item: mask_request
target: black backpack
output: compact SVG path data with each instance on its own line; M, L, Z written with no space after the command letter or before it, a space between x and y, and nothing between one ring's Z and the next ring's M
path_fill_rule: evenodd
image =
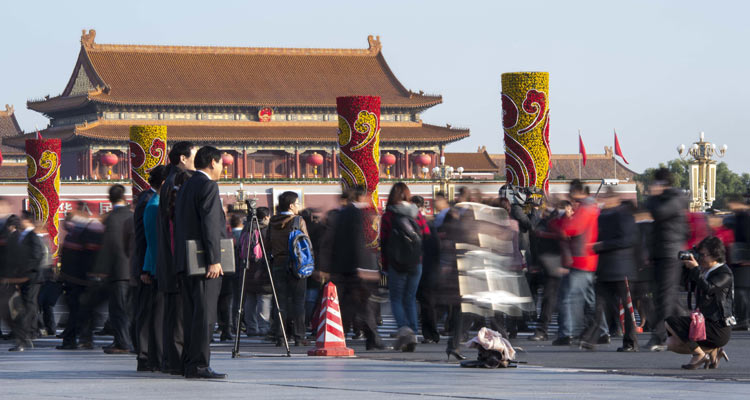
M389 267L400 273L408 273L413 272L420 263L422 252L422 236L418 225L415 219L409 216L401 214L393 214L392 227L386 246L386 252Z

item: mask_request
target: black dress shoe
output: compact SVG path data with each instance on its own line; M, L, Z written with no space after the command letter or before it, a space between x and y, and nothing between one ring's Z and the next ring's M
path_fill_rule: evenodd
M148 361L138 360L137 363L137 372L151 372L158 371L158 368L148 364Z
M131 353L131 350L122 348L114 347L108 347L103 349L103 352L107 354L127 354Z
M604 334L600 336L597 342L597 344L610 344L611 342L611 338L609 334Z
M560 337L554 340L552 343L553 346L568 346L573 344L574 340L574 338L570 336L566 336L568 337Z
M218 373L214 371L209 367L203 368L198 368L194 371L185 374L185 378L190 379L226 379L227 375L222 373Z
M363 339L365 336L363 331L359 330L360 331L355 332L353 336L352 337L353 340L356 340Z
M88 350L92 350L94 347L92 342L82 342L84 343L79 343L77 347L79 349Z
M637 352L640 350L636 347L632 346L623 346L625 347L621 347L617 348L617 352Z
M540 332L536 332L535 334L529 337L528 338L529 341L544 341L548 340L548 335L545 333Z
M78 349L78 346L76 344L68 343L66 344L64 344L56 346L56 349L61 350L74 350Z

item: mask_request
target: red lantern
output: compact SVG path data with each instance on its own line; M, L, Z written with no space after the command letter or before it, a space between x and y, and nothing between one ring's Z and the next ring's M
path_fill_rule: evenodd
M381 158L381 159L380 163L386 166L386 173L388 178L390 179L391 175L390 171L390 167L395 164L396 160L396 156L390 153L385 153Z
M117 164L119 160L118 156L110 152L107 152L101 156L101 164L109 168L107 173L108 179L112 174L112 167Z
M415 161L417 165L426 166L430 164L432 160L430 155L423 153L422 154L415 157Z
M307 164L312 165L314 169L314 176L317 177L317 170L318 166L322 165L323 161L324 161L323 156L319 154L316 151L308 156L306 160Z
M396 160L396 156L390 153L385 153L381 158L381 164L388 166L391 166L395 164Z
M221 157L224 167L224 173L225 177L224 178L226 179L228 175L228 166L229 166L233 165L234 159L232 155L228 153L224 152Z

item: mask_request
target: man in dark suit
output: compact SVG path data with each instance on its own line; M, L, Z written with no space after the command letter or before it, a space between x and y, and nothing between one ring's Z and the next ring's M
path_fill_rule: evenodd
M105 228L102 245L93 273L106 278L109 290L109 317L114 333L114 342L109 346L104 347L104 352L108 354L126 354L132 351L129 312L129 301L132 272L130 259L133 252L134 242L133 214L125 200L125 189L123 185L116 184L109 188L109 198L114 208L103 220Z
M216 320L217 302L221 287L223 271L221 265L221 239L226 235L226 226L225 215L222 208L218 186L216 182L221 176L223 165L220 150L206 145L197 151L194 162L196 172L180 189L175 204L174 237L174 257L176 270L183 278L183 317L185 333L184 361L186 378L203 378L224 379L227 375L214 372L210 367L210 343L212 335L211 322ZM187 240L199 241L203 249L208 272L204 275L187 276Z
M35 218L29 211L23 211L20 220L20 227L10 236L9 241L18 244L13 247L13 258L6 260L10 263L14 264L15 276L24 281L18 284L23 306L23 313L17 317L12 327L17 344L9 351L23 351L28 348L33 348L31 340L37 324L38 298L42 280L41 269L45 253L42 241L35 232Z
M184 375L184 366L182 357L184 341L184 330L182 324L182 301L180 293L180 284L175 269L173 255L173 212L174 202L180 183L193 174L195 153L196 149L192 143L183 141L175 143L169 154L170 164L167 168L166 177L159 192L160 196L159 202L158 249L156 275L158 291L164 295L163 358L162 372L178 375Z

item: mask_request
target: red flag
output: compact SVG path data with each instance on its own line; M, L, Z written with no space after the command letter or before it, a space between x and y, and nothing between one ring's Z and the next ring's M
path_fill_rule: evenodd
M36 132L37 136L37 140L39 140L43 139L37 127Z
M625 158L622 152L617 135L615 130L614 134L614 138L615 154L616 155L622 158L622 159L626 164L630 164L629 163Z
M579 154L583 155L582 156L582 163L585 167L586 164L587 158L585 147L580 134L579 132Z
M0 166L2 166L3 160L1 148L0 150Z

